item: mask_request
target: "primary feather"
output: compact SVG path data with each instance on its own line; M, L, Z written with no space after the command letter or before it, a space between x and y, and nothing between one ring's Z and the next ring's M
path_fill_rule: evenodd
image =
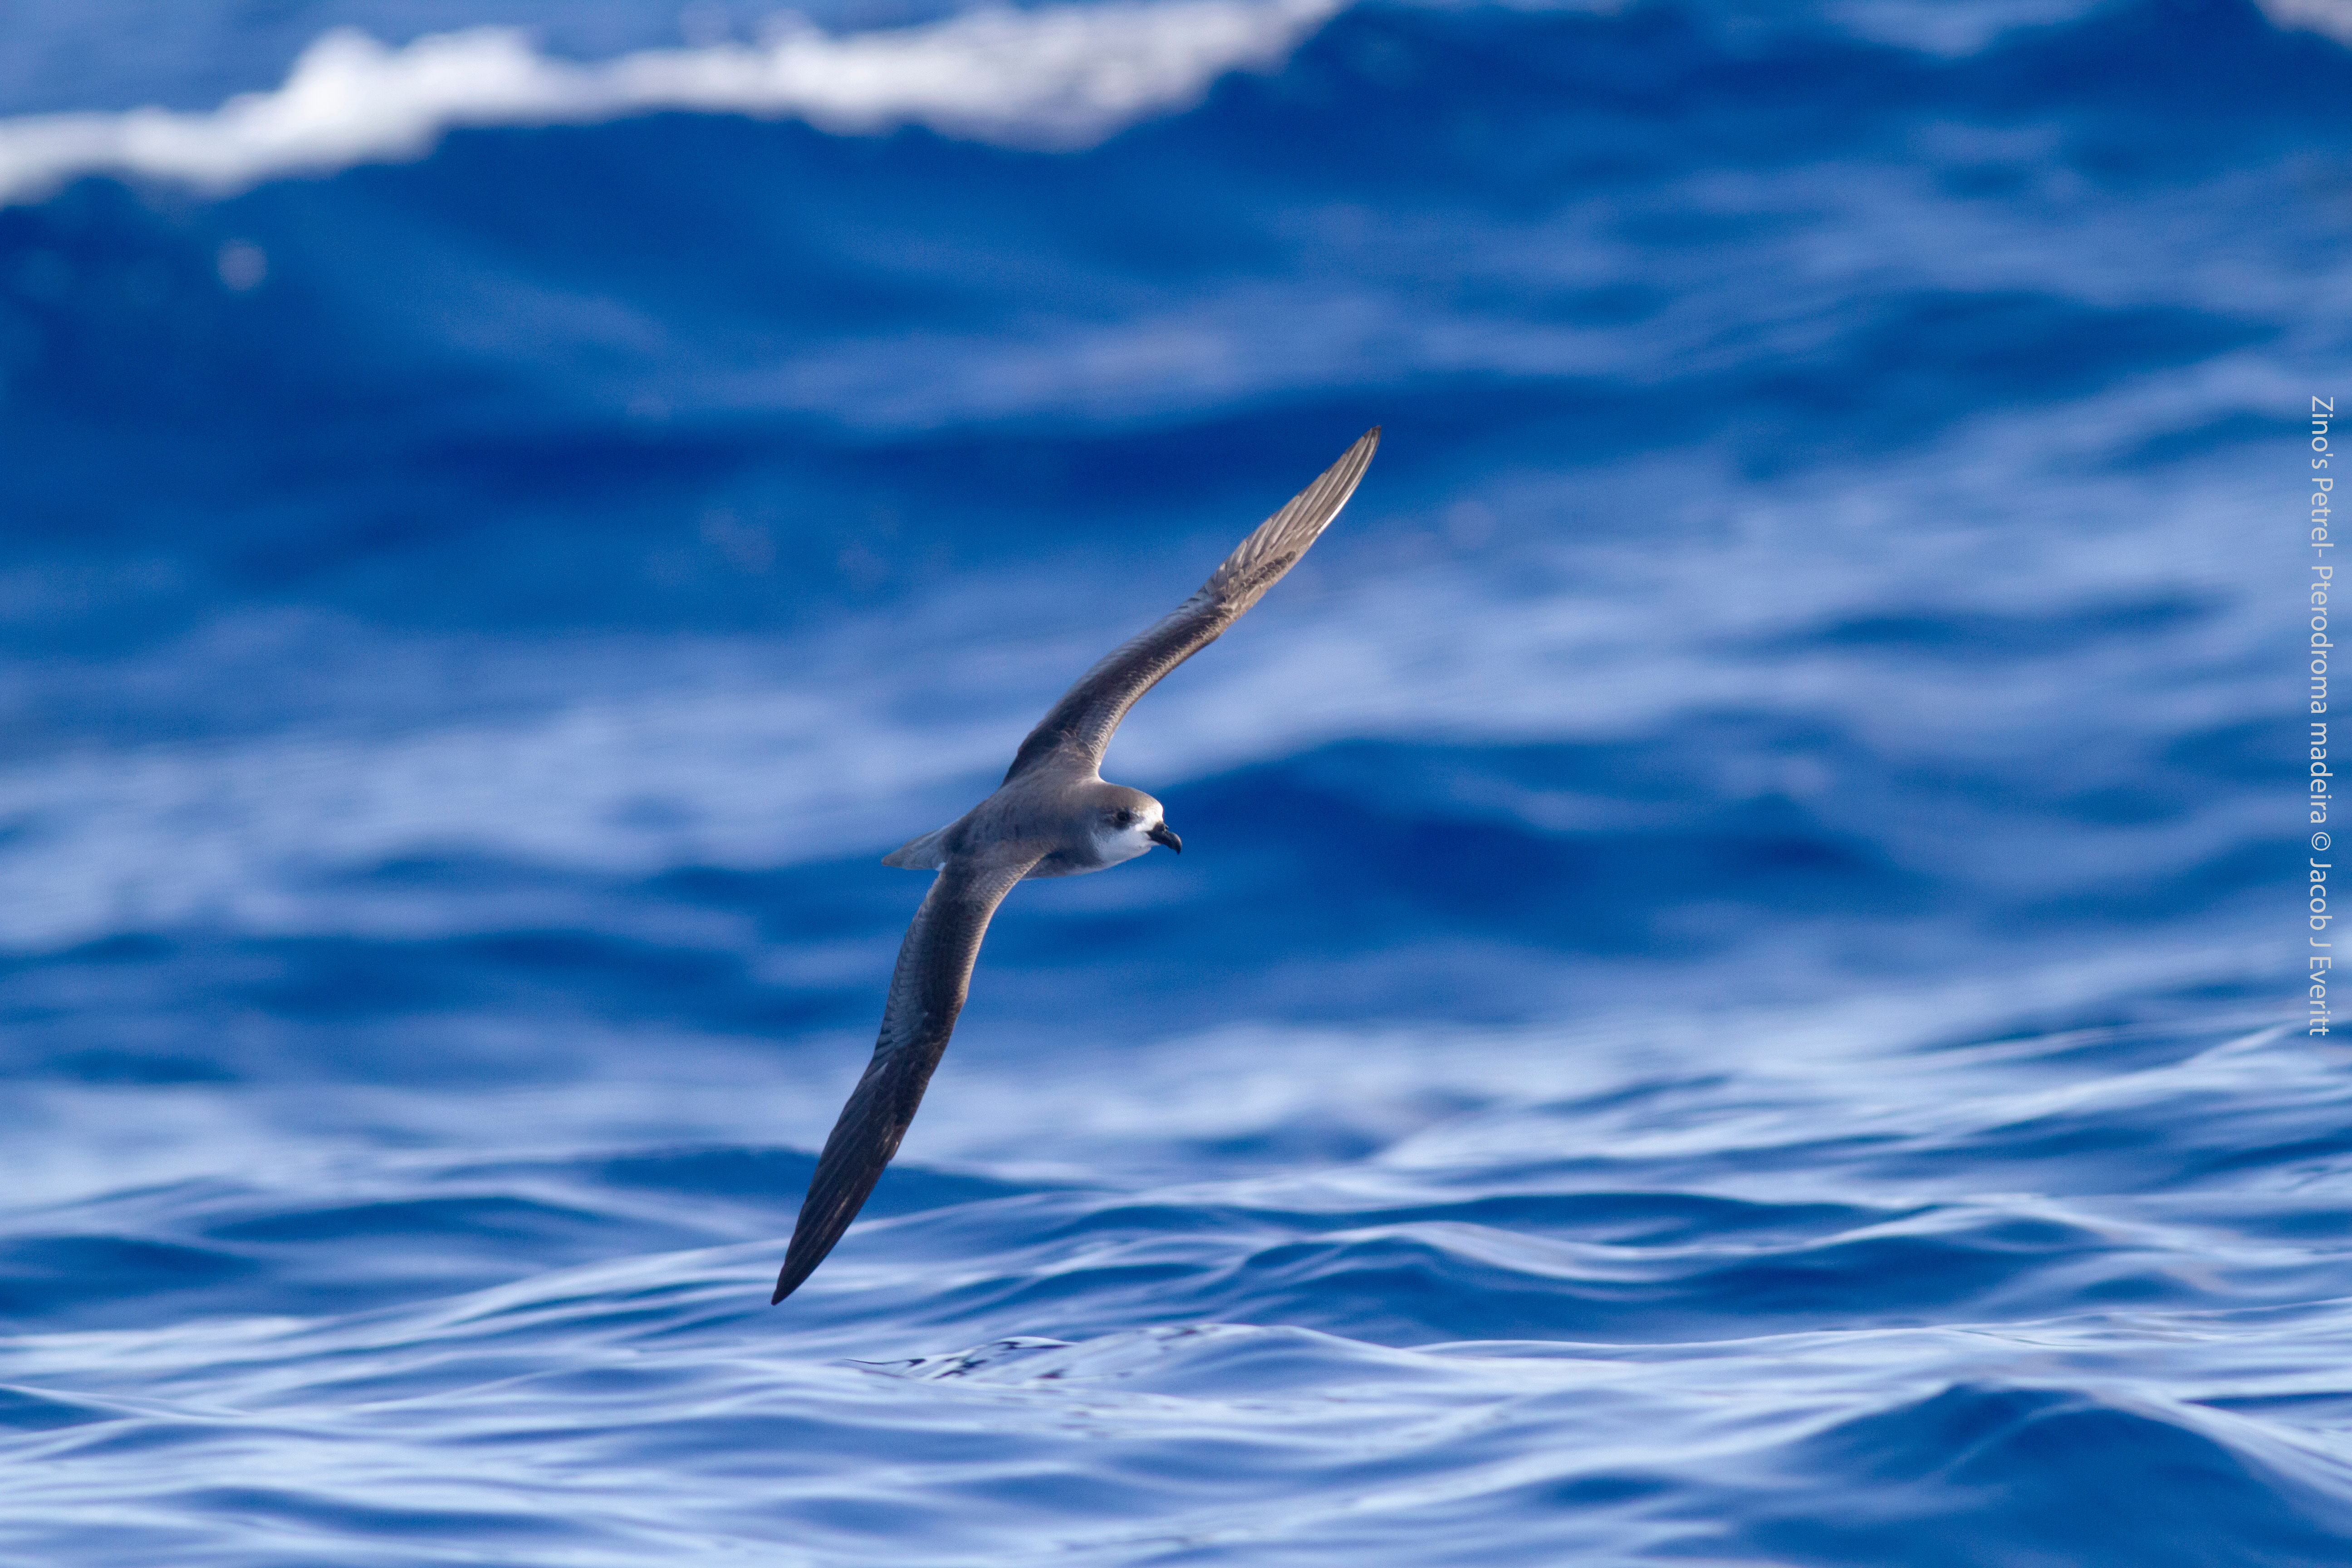
M1006 783L1059 752L1097 769L1111 735L1134 702L1181 663L1217 638L1301 558L1349 500L1378 447L1381 431L1374 426L1315 481L1245 538L1182 605L1113 651L1079 679L1024 740L1005 776Z

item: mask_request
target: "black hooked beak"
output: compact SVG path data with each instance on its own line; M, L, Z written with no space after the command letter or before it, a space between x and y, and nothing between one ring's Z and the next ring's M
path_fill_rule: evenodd
M1148 831L1147 837L1168 847L1177 853L1181 854L1182 847L1181 837L1162 822Z

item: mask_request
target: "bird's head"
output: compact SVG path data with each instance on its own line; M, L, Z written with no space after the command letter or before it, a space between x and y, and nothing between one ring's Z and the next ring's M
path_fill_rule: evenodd
M1091 806L1095 814L1091 832L1107 862L1132 858L1147 852L1155 842L1181 854L1181 839L1167 826L1161 804L1143 792L1119 785L1103 784Z

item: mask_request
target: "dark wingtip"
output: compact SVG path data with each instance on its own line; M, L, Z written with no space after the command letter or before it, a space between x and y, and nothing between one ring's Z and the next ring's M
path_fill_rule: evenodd
M829 1247L820 1251L815 1258L805 1258L802 1247L788 1246L786 1258L780 1271L771 1300L771 1307L779 1304L794 1292L811 1276ZM794 1241L801 1240L796 1227Z

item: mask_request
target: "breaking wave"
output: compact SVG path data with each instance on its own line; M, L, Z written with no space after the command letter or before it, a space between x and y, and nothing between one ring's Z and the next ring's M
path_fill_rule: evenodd
M143 109L122 113L48 115L0 121L0 202L35 200L77 175L103 173L182 181L217 195L268 179L422 157L455 126L585 124L667 110L794 117L835 132L871 134L910 124L1014 147L1084 147L1144 116L1181 110L1230 70L1270 68L1338 8L1335 0L1115 0L1107 4L969 11L920 26L836 36L781 21L766 41L646 51L589 65L543 56L520 29L488 27L420 37L396 49L348 27L325 34L302 54L279 89L238 96L208 114Z

